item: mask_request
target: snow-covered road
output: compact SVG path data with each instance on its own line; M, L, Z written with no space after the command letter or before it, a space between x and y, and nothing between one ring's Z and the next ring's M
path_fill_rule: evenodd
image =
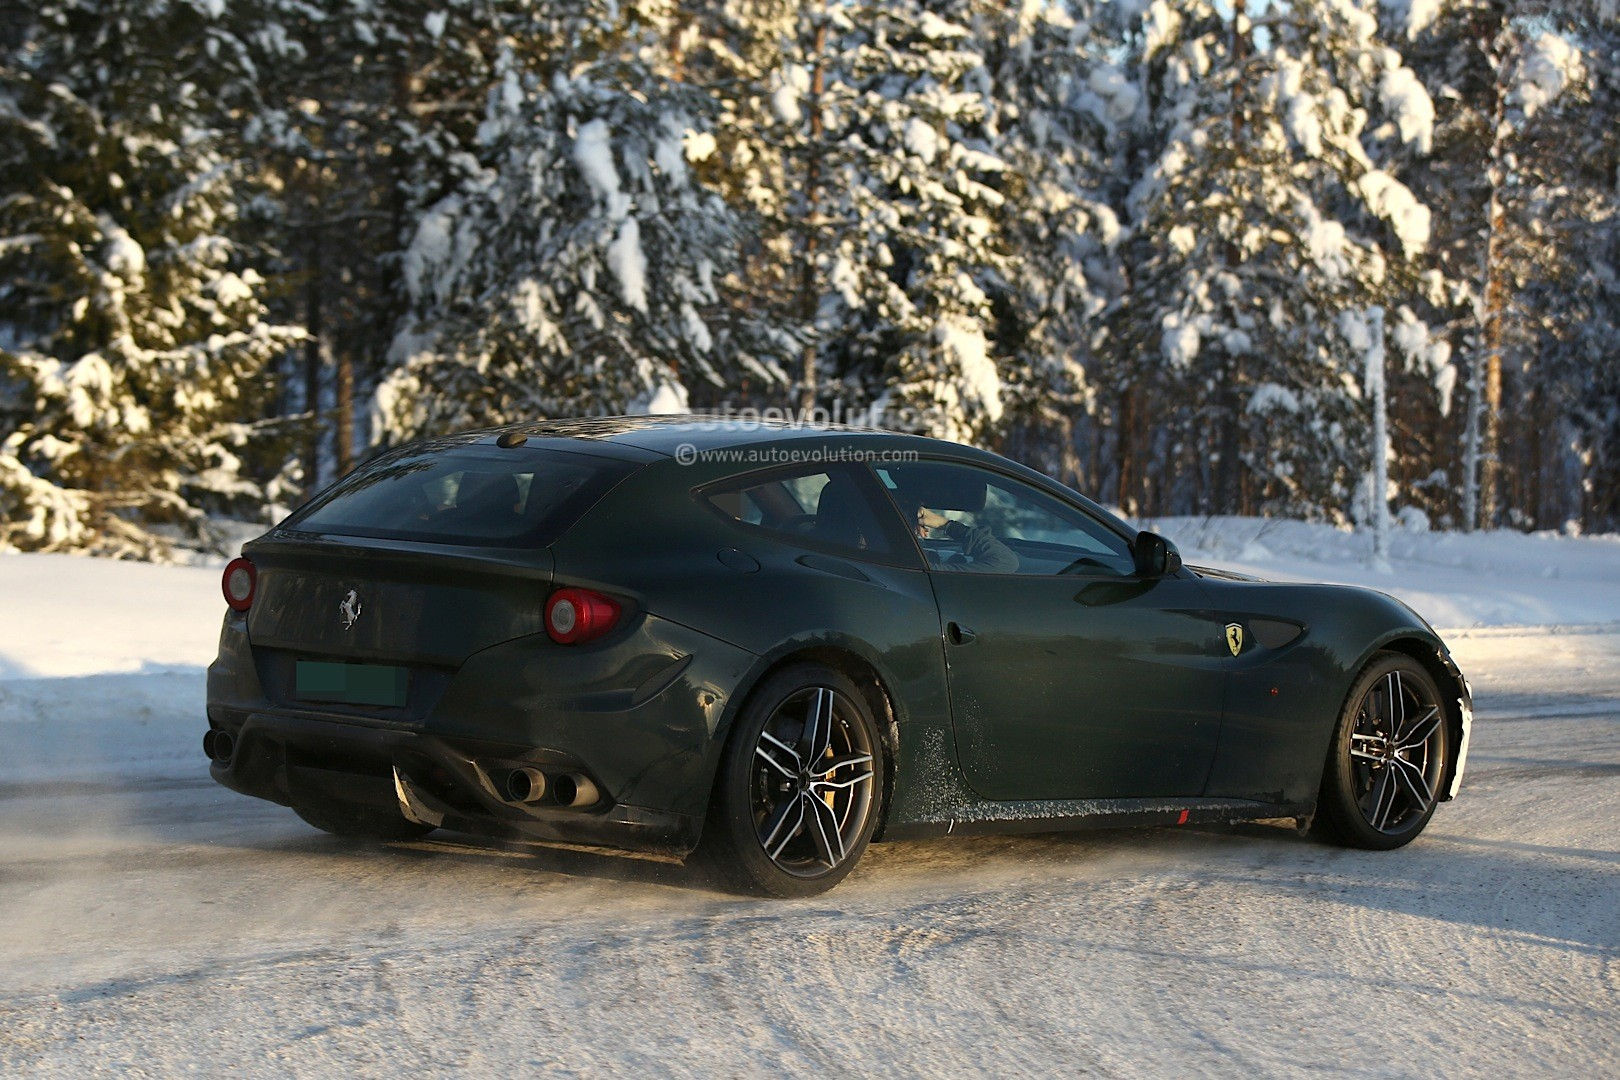
M1093 1071L1129 1075L1200 1072L1407 1074L1617 1073L1620 1057L1620 634L1475 631L1456 645L1478 688L1481 712L1467 797L1443 807L1423 840L1390 855L1339 851L1267 826L880 845L839 890L809 903L748 902L708 892L677 865L540 849L509 853L454 839L367 850L315 834L285 810L214 787L195 752L200 683L197 671L0 682L5 707L60 726L83 753L1 773L0 847L0 1073L205 1070L394 1073L404 1067L725 1074L789 1071L920 1073ZM121 765L117 736L139 731L135 751Z

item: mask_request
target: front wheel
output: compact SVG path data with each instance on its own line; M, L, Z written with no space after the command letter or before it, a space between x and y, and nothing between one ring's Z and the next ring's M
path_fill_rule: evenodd
M1327 838L1349 846L1378 850L1394 849L1410 842L1425 828L1435 809L1451 751L1450 735L1438 686L1421 664L1405 654L1385 653L1374 658L1355 681L1342 712L1328 756L1318 806L1317 825Z
M727 885L742 892L779 897L804 897L826 892L846 876L864 851L879 818L883 788L883 757L876 724L863 694L845 675L823 664L796 664L773 675L751 694L738 718L724 752L698 858Z

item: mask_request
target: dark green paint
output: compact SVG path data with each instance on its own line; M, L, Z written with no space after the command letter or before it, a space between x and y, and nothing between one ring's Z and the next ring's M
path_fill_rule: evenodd
M1467 694L1434 632L1400 603L1368 590L1247 582L1180 569L1137 577L1009 577L928 571L916 549L880 558L804 543L732 522L694 494L717 480L780 466L782 452L829 460L898 449L989 467L1041 488L1127 536L1128 526L1078 494L993 454L919 438L875 432L620 419L514 427L524 446L599 455L638 466L546 548L477 549L272 531L244 551L259 567L259 592L249 616L228 614L209 679L209 723L239 734L237 759L212 771L227 786L285 803L316 773L327 786L347 774L354 799L392 801L391 769L401 766L458 828L639 848L686 850L696 842L726 734L749 690L779 663L811 651L847 666L893 716L885 734L893 760L886 835L1165 820L1222 820L1310 812L1332 727L1352 677L1376 650L1392 642L1417 654L1463 699ZM396 709L299 700L294 674L299 661L393 663L413 669L410 701ZM591 645L560 647L543 633L543 602L555 586L591 587L619 598L626 613L612 635ZM585 772L606 796L589 811L512 805L498 796L499 771L525 764ZM1259 619L1303 627L1291 641L1272 624L1249 633L1238 657L1228 650L1224 626ZM751 460L674 459L686 445L751 454ZM338 607L353 588L364 609L346 630ZM438 445L494 444L501 431L441 439Z

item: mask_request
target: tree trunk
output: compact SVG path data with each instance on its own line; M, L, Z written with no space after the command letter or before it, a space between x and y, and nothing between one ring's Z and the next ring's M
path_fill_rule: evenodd
M311 227L308 236L308 260L305 285L306 328L309 336L304 345L304 379L305 408L309 419L309 432L305 447L304 486L306 495L314 492L320 484L320 456L322 436L321 401L324 331L322 264L322 240L319 227Z
M1121 510L1127 514L1132 512L1136 479L1134 433L1135 392L1128 386L1121 392L1118 416L1116 420L1116 446L1118 486L1115 500Z
M806 187L804 195L804 237L800 287L801 321L807 331L812 329L819 307L816 266L819 220L819 191L823 128L820 103L825 87L826 12L818 16L814 39L814 60L811 73L809 103L809 133L806 162ZM802 359L800 401L801 416L811 418L817 404L818 382L818 352L813 338L805 342ZM882 423L882 418L874 418L874 422Z
M345 350L336 356L335 373L335 436L334 441L337 475L346 475L353 465L354 457L353 363L350 352Z
M1369 507L1373 532L1372 563L1375 569L1387 569L1389 564L1388 457L1387 403L1384 337L1384 310L1380 307L1372 307L1367 314L1367 327L1371 342L1366 358L1365 384L1370 393L1372 413L1371 472L1369 498Z
M1501 383L1501 325L1507 297L1501 258L1505 220L1501 192L1507 176L1505 136L1509 46L1511 28L1504 9L1497 8L1494 32L1485 44L1493 68L1492 95L1490 106L1491 138L1487 176L1489 187L1484 243L1475 309L1476 339L1469 370L1469 402L1464 439L1462 526L1465 531L1496 523L1499 462Z

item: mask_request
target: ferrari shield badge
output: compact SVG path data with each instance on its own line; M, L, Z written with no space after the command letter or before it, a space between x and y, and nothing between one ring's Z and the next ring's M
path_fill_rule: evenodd
M1232 656L1238 656L1243 648L1244 631L1241 625L1236 623L1230 623L1225 626L1225 637Z
M339 618L344 630L350 630L358 619L361 612L362 605L356 590L350 589L339 606ZM1229 627L1228 632L1229 637L1231 632Z

